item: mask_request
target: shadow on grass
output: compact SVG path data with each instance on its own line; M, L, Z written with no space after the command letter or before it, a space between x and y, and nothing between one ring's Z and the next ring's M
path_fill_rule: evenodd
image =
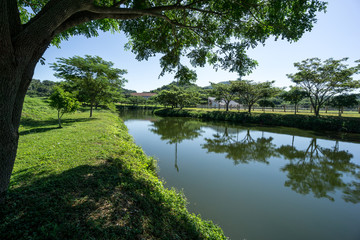
M49 171L42 168L40 162L38 165L26 168L23 169L12 174L12 180L11 184L18 184L18 183L26 185L31 184L32 180L34 180L36 177L37 179L39 178L46 174L47 175L49 175L50 172Z
M29 118L25 118L21 120L21 125L25 127L33 127L32 129L19 132L19 135L25 135L33 133L37 133L44 132L56 129L58 129L58 121L57 119L39 120L34 120ZM98 118L73 118L69 119L64 119L60 122L64 125L70 125L77 122L86 122L95 120Z
M164 205L164 195L155 189L148 181L141 179L135 179L131 172L110 162L95 166L80 166L57 175L41 178L26 186L15 189L9 191L5 205L0 207L0 239L7 239L202 239L192 219L182 212L178 213Z

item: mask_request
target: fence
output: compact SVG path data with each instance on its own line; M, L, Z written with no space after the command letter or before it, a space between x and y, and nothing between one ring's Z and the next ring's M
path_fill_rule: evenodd
M273 108L269 107L265 107L255 106L252 107L252 111L274 112L287 112L292 113L296 110L295 109L294 105L284 105L280 106L277 106ZM227 106L223 105L214 106L212 105L197 105L196 108L205 109L212 109L225 110ZM297 107L297 112L300 113L312 113L314 112L312 107L300 106ZM244 111L248 111L248 106L246 105L240 105L236 107L230 106L229 105L229 110ZM320 112L325 113L336 112L336 114L339 110L339 109L325 106L327 107L325 107L320 109ZM346 112L355 113L355 112L360 113L360 105L359 107L353 108L344 108L342 109L342 113Z

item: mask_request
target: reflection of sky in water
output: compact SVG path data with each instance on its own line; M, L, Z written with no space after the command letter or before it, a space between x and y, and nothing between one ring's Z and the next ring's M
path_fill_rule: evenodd
M183 190L189 201L189 208L191 212L199 213L205 218L211 219L222 227L227 235L234 239L360 239L360 204L347 203L342 198L343 194L342 189L337 188L327 193L336 201L331 201L323 197L315 198L310 187L309 193L301 194L285 185L289 178L289 172L280 170L291 163L297 164L298 160L284 160L280 154L267 159L268 164L254 160L236 165L234 160L227 158L228 152L214 153L203 147L207 139L216 140L224 136L226 125L206 126L203 122L198 126L181 121L177 123L185 131L201 131L200 136L194 139L181 139L178 144L168 144L170 140L161 138L171 138L169 132L177 132L172 129L166 130L167 124L172 127L171 122L157 123L147 121L129 120L126 123L137 144L141 145L146 153L159 159L160 177L165 179L167 187L175 187ZM277 149L285 145L292 146L293 136L284 134L261 131L257 128L249 131L253 142L263 137L267 139L272 138L270 145ZM359 165L359 150L360 144L347 142L339 141L339 151L345 150L354 155L350 161ZM247 128L237 128L228 127L227 132L232 142L241 141L247 136ZM297 151L306 151L313 139L309 137L294 136L294 145ZM334 149L336 141L318 138L315 143L322 148ZM354 175L337 171L343 175L339 178L346 184L354 180ZM193 136L193 133L178 133L181 136ZM325 165L325 170L333 167ZM300 174L308 174L306 169ZM305 180L312 180L311 176Z

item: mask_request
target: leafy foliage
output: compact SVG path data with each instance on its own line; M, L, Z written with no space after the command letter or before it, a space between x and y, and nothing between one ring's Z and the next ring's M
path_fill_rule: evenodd
M356 94L342 94L344 95L339 95L334 97L329 101L329 105L336 107L339 109L339 116L341 116L342 109L345 107L350 107L355 106L360 103L359 102L357 98L358 98L358 95Z
M303 62L294 63L294 66L298 69L298 73L286 75L295 83L305 91L310 99L312 105L316 116L319 116L320 108L332 97L337 94L347 92L360 86L360 81L353 80L352 76L360 72L360 64L353 67L349 67L343 63L349 58L344 58L339 60L335 60L331 58L328 59L323 62L318 58L312 58L301 61Z
M263 111L265 111L265 107L270 107L274 108L275 107L275 103L270 100L266 99L260 99L258 102L259 106L262 107L263 107Z
M298 87L291 87L290 91L281 93L280 97L286 101L289 101L290 103L295 105L295 109L294 113L296 114L297 110L297 106L299 102L303 100L307 95L307 92Z
M47 97L51 94L54 87L58 83L48 80L46 80L42 81L37 79L33 79L29 86L27 93L27 95L34 97L36 96L39 97Z
M53 63L51 66L56 72L55 76L66 80L67 84L65 87L73 91L77 91L77 96L80 101L89 103L91 107L90 118L92 115L92 107L96 106L102 102L107 103L115 101L120 97L122 84L127 80L122 77L122 75L128 72L121 69L113 68L113 63L102 59L102 57L86 55L85 58L79 56L75 56L67 59L65 58L58 58L57 63Z
M182 56L189 57L192 66L204 66L207 61L217 69L221 68L244 75L250 72L258 63L250 58L245 54L247 49L265 41L270 35L291 41L297 41L305 31L310 31L316 20L315 15L316 11L325 11L326 3L318 0L264 1L259 0L233 1L229 0L171 1L147 0L143 1L133 0L126 1L98 0L91 3L83 3L80 7L92 9L92 14L88 14L78 11L68 24L53 40L53 44L58 46L61 41L75 35L84 35L88 37L97 36L99 31L123 31L129 36L130 40L126 46L134 52L139 60L147 59L158 53L164 54L159 61L163 69L161 76L167 72L177 71L176 77L182 82L196 79L196 73L181 63ZM49 8L54 7L48 0L32 0L28 1L18 0L18 6L22 22L24 24L29 22L41 13L45 6Z
M55 87L53 92L49 98L49 103L51 107L57 110L58 114L58 118L59 128L61 128L61 119L64 114L74 112L79 108L80 104L74 96L70 93L66 92L61 88L57 86L58 87Z
M250 80L241 80L239 81L232 82L234 91L237 93L238 98L240 102L248 106L248 112L251 113L251 109L254 104L259 100L263 98L266 98L274 96L278 91L278 89L273 87L272 85L275 81L269 82L256 83ZM269 105L268 104L272 106L267 100L265 105Z
M235 87L234 89L233 84L229 84L219 83L217 84L211 83L212 89L211 94L215 96L215 100L218 101L224 101L226 106L226 111L228 111L230 102L235 99L237 93Z
M133 105L133 106L137 106L138 105L146 102L146 99L140 96L131 96L127 98L126 97L126 102Z
M170 105L172 108L176 108L178 105L181 109L186 106L196 105L199 101L199 93L196 92L191 90L186 90L182 87L172 86L170 90L164 90L160 92L159 93L156 97L156 101L161 104L168 106Z

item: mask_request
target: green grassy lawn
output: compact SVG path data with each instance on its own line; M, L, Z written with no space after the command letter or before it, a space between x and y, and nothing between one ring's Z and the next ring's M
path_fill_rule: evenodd
M89 118L89 111L80 111L74 114L64 115L63 128L57 128L56 111L49 109L45 100L37 98L26 98L20 130L20 137L17 157L5 206L0 206L0 239L225 239L222 230L211 222L202 220L197 216L188 213L183 195L173 190L166 190L156 174L156 162L144 154L141 148L135 145L125 126L116 114L103 110L94 111L94 118Z

